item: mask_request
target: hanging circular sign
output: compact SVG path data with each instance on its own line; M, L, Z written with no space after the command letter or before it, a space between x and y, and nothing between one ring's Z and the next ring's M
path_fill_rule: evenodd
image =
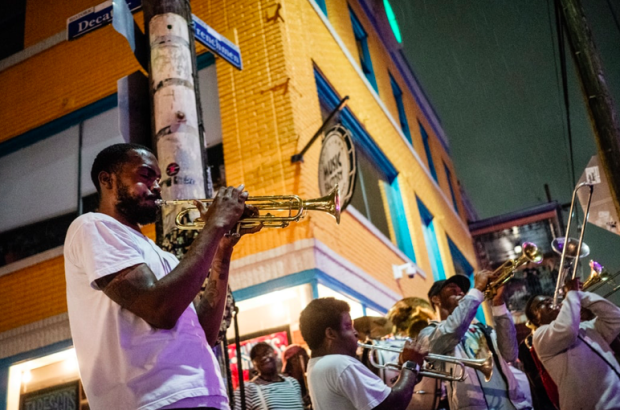
M337 125L326 132L326 136L323 140L319 161L319 185L320 191L323 196L329 194L333 187L338 185L340 191L341 201L341 210L344 210L352 198L355 186L356 168L356 156L354 146L350 132L341 125Z

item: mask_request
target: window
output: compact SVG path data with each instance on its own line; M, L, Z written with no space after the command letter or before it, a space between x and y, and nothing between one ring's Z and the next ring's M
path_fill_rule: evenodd
M384 208L383 197L381 190L382 184L389 184L384 176L380 171L365 155L358 152L357 157L357 170L355 190L350 205L362 214L378 229L387 237L390 237L389 228L386 209Z
M397 106L401 128L402 131L411 145L413 146L413 144L408 122L403 102L403 95L402 91L390 73L390 80L393 93L395 101Z
M450 170L445 162L444 163L444 167L447 179L454 208L458 215L458 210L456 198L452 182L452 176Z
M2 38L2 42L0 42L0 60L8 57L24 49L25 22L26 6L26 0L3 0L0 4L0 38Z
M434 217L420 199L416 197L418 207L422 222L422 228L426 246L430 261L434 279L435 281L445 279L446 277L439 249L436 232L434 226Z
M351 200L351 206L366 218L381 232L395 243L401 251L415 262L415 256L397 178L398 173L389 160L379 148L347 106L340 112L339 119L343 126L350 130L357 154L357 170L355 191ZM315 67L315 76L323 120L337 106L340 98L320 72ZM393 230L394 238L390 233L390 226Z
M378 92L378 89L373 69L367 42L368 36L360 22L351 9L349 9L350 15L357 48L360 60L360 65L363 72L367 79L375 90Z
M422 124L418 121L419 126L425 151L427 158L429 169L433 178L437 183L438 179L437 174L435 168L430 147L429 138L427 133L425 129Z

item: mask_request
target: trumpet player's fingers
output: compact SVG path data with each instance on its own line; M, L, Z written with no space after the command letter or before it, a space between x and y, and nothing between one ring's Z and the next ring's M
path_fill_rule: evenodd
M399 357L399 361L401 364L407 361L412 361L417 363L421 366L423 364L425 356L429 353L427 352L423 352L421 348L415 340L410 339L406 341L402 351Z
M259 216L259 212L258 208L254 206L249 204L245 204L245 208L243 213L242 218L257 217Z

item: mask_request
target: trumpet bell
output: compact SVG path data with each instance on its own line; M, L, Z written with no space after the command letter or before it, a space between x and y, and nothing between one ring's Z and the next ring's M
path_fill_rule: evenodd
M565 257L570 259L574 259L576 255L579 243L579 240L575 238L569 237ZM552 241L551 245L553 250L557 253L561 255L564 249L565 238L559 237ZM582 242L580 251L579 258L584 258L590 254L590 248L586 243Z

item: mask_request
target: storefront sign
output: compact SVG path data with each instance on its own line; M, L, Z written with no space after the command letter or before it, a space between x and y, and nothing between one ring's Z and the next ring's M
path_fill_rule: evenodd
M69 383L40 390L23 394L20 399L20 410L38 410L42 409L49 410L79 410L79 381Z
M354 191L356 171L356 156L354 147L350 132L341 125L337 125L326 132L323 142L319 160L319 188L322 195L326 195L332 190L334 186L338 185L340 190L342 211L349 203Z
M250 372L253 367L250 357L250 352L253 346L260 342L265 342L271 345L276 353L277 361L277 368L281 369L281 354L290 343L288 329L264 335L253 337L245 340L240 343L241 349L244 382L250 380ZM236 389L239 385L237 366L236 348L235 344L228 344L228 353L230 361L230 367L232 378L233 388Z

